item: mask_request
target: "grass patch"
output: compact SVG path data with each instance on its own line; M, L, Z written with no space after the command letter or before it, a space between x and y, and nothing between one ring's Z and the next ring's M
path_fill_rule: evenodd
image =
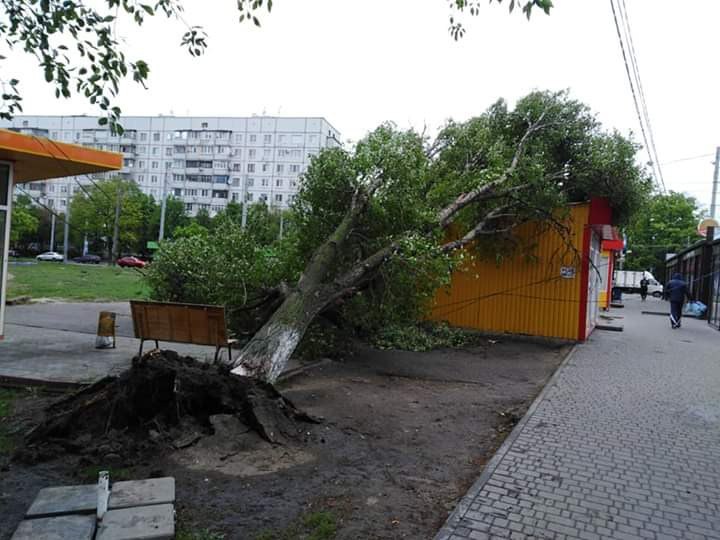
M109 471L111 481L123 481L132 479L132 474L129 468L118 468L106 467L99 465L92 465L78 470L77 474L80 479L89 483L93 483L98 481L98 476L100 471Z
M19 392L15 390L4 389L0 388L0 455L10 454L14 448L14 442L12 437L10 436L8 427L6 421L13 411L13 402L19 394Z
M182 528L177 531L176 536L176 540L224 540L225 536L222 534L213 532L207 529L197 530L190 530Z
M9 273L13 276L8 285L9 291L8 297L29 296L36 298L49 298L84 301L94 301L103 300L112 301L148 298L149 290L140 273L132 269L124 269L101 265L84 265L41 262L34 264L9 264Z
M334 539L337 533L337 524L335 515L332 512L322 511L305 514L284 530L264 531L257 535L255 540L330 540Z

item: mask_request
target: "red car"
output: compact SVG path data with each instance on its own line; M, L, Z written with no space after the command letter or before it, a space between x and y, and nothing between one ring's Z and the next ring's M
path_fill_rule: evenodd
M117 262L118 266L122 267L143 268L145 267L147 263L136 257L132 256L127 256L118 259Z

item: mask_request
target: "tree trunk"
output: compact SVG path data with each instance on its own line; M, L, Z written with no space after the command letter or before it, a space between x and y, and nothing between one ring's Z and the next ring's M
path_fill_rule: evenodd
M274 383L286 367L291 356L311 323L327 303L320 298L320 288L315 288L305 291L296 290L290 293L281 305L245 347L233 363L232 374L251 377Z

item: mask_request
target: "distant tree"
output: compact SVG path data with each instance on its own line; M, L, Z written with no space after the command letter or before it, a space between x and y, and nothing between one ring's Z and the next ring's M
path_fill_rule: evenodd
M204 208L200 208L193 219L193 221L208 230L212 229L213 219L210 215L208 210Z
M12 218L11 222L10 237L11 245L16 245L20 243L26 244L32 242L38 231L40 222L36 208L33 206L31 198L25 195L19 195L13 204Z
M113 132L123 132L119 120L121 111L116 102L123 80L129 78L144 86L150 73L149 65L141 59L128 59L125 54L126 44L117 33L128 24L142 26L147 19L159 15L171 20L183 21L183 0L149 0L145 2L133 0L100 0L90 3L79 0L1 0L0 5L0 36L7 51L17 54L24 53L31 55L42 70L47 83L54 86L56 98L69 98L74 93L83 96L104 115L100 120L101 125L109 124ZM22 110L22 99L19 79L0 69L0 118L8 119ZM450 0L450 33L457 40L465 33L461 20L463 14L478 15L484 0ZM274 0L235 0L240 22L246 21L260 26L259 14L261 10L271 11ZM203 54L207 46L207 35L201 27L185 25L180 42L193 57ZM548 14L552 6L551 0L507 0L511 12L516 6L529 17L534 8L539 8ZM500 4L504 0L486 0Z
M697 225L702 214L695 198L672 191L666 194L655 194L643 205L638 210L626 231L628 241L625 268L632 270L645 270L653 272L657 278L663 279L666 253L674 253L701 238L697 232Z
M177 240L185 238L200 237L207 237L209 234L209 230L195 221L193 221L188 224L176 227L173 232L173 240Z
M190 222L190 218L187 214L185 208L185 203L179 199L171 196L166 199L164 238L173 238L177 228L187 226ZM157 240L159 234L161 215L161 203L159 202L153 206L153 210L150 228L152 236L151 240Z
M73 240L76 245L81 245L86 234L90 241L95 241L102 245L108 253L112 251L112 243L116 206L118 198L120 202L119 237L119 252L144 252L147 227L154 205L152 198L144 194L134 182L121 179L100 180L82 190L77 191L71 200L71 220L73 224Z

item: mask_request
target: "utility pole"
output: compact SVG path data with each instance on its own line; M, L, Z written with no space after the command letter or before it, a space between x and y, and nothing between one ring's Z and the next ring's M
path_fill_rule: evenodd
M717 202L718 192L720 188L720 147L717 147L715 157L713 182L711 203L710 212L710 217L716 218Z
M122 186L119 184L116 196L116 202L114 223L113 232L113 240L111 260L112 265L115 265L119 255L119 224L121 204L121 196Z
M243 178L242 203L241 224L241 228L243 231L246 227L248 210L247 207L248 203L247 198L247 177Z
M56 216L54 212L52 212L51 217L51 226L50 247L49 251L54 251L55 237Z
M64 257L63 261L66 265L68 261L69 241L69 230L70 208L69 200L67 206L66 204L66 209L64 221L64 236L63 253Z
M283 240L284 226L284 214L281 206L280 211L280 219L279 236L279 240Z
M166 214L167 184L167 172L165 172L163 185L161 205L161 210L159 231L158 242L162 241L164 237L165 219Z

